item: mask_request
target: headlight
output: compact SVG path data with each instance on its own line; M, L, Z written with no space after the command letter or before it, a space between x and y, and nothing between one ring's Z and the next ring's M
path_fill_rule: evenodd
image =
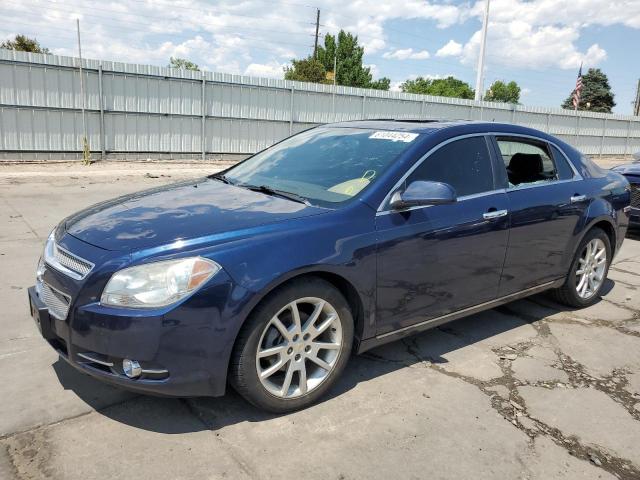
M101 296L101 301L103 305L139 308L153 308L166 306L174 303L195 291L219 271L221 267L213 261L200 257L191 257L177 260L163 261L127 268L116 272L110 279Z

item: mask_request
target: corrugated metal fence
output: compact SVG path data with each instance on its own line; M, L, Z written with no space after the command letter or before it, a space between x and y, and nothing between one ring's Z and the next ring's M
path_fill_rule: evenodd
M93 157L125 157L182 158L253 153L291 134L318 124L336 121L373 118L469 119L518 123L551 133L593 155L624 155L640 150L640 117L600 114L521 106L326 85L313 84L208 72L192 72L153 66L94 60L84 60L87 131ZM0 49L0 159L49 159L78 158L81 149L82 127L79 63L77 58L35 54Z

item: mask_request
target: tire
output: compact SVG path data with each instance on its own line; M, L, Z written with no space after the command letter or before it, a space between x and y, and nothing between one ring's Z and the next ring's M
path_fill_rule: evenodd
M314 277L306 277L284 285L271 292L256 308L248 318L235 343L230 366L229 380L234 389L248 401L261 409L275 413L291 412L311 405L321 398L343 372L350 356L353 340L353 318L348 304L343 295L330 282ZM295 310L300 321L296 322Z
M600 293L607 277L608 272L612 257L612 250L610 240L607 234L601 228L592 228L585 236L577 249L568 274L564 284L559 288L551 291L553 297L559 302L565 305L576 308L583 308L592 305L598 301ZM604 261L601 277L596 273L595 277L600 279L599 283L596 288L588 289L587 296L581 295L578 289L581 285L584 290L584 284L580 284L580 280L583 276L578 274L584 261L586 250L589 245L603 245L607 257Z

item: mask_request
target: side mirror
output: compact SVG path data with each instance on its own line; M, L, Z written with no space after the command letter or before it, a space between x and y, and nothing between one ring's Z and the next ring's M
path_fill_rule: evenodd
M634 162L640 162L640 150L632 155Z
M414 181L408 185L404 191L400 190L396 191L392 196L390 200L390 207L395 210L400 210L412 207L419 206L437 205L448 204L456 202L456 193L453 187L446 183L431 181Z

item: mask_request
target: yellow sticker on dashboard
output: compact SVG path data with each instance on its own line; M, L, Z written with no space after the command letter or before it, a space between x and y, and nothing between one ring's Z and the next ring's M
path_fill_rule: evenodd
M385 140L398 141L408 143L414 140L418 135L417 133L406 132L390 131L377 131L368 137L371 139L378 139Z

